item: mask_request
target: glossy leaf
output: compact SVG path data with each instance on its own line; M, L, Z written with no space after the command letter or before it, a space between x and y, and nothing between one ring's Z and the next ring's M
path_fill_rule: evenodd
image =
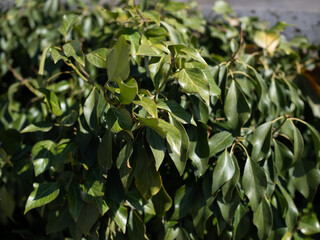
M120 205L115 214L115 218L114 219L116 223L120 228L123 233L127 232L126 231L126 227L128 218L128 211L125 207Z
M267 157L269 153L271 144L272 133L272 129L273 125L272 122L266 122L258 127L253 134L251 139L250 140L250 141L253 146L251 157L256 161L259 161Z
M161 165L163 160L164 160L166 149L165 140L154 131L152 129L148 128L146 130L146 138L148 142L154 157L155 161L156 170L158 170Z
M300 218L299 223L299 227L301 232L306 235L310 235L320 233L320 224L315 213L311 214L304 215Z
M205 75L200 69L196 68L186 68L179 71L178 78L179 83L183 90L187 92L188 93L198 93L208 105L209 103L209 84L207 79Z
M134 210L131 210L129 216L127 228L128 232L128 239L131 240L147 240L149 239L146 234L146 228L142 221L138 215Z
M45 96L45 100L49 108L52 112L54 114L57 116L61 116L63 113L60 106L60 103L59 99L55 93L46 89L39 89Z
M163 186L162 186L160 191L154 196L153 195L152 200L157 216L162 217L164 216L165 212L166 212L171 208L172 202L171 198L170 197L166 191Z
M246 161L242 180L242 184L244 191L246 195L249 199L251 205L254 212L256 212L262 200L263 199L267 189L267 181L266 176L264 171L255 161L248 158Z
M71 216L76 223L78 219L83 208L85 204L82 200L80 195L80 191L79 187L76 186L78 185L72 184L70 187L68 194L68 210Z
M311 200L313 199L319 186L320 182L320 169L316 168L314 163L308 160L303 160L305 161L298 160L300 161L297 161L294 167L293 176L293 180L292 180L295 187L306 199Z
M34 189L34 190L29 196L26 203L25 208L24 214L25 214L32 209L35 208L43 206L51 202L55 199L56 199L59 194L60 191L59 186L57 183L40 183L42 184L37 184Z
M255 69L251 69L253 74L253 78L256 82L255 81L256 90L259 98L258 107L258 108L262 114L266 115L268 113L270 105L270 100L268 94L268 89L265 81L261 76Z
M304 149L304 141L302 136L298 128L294 126L293 128L294 140L294 144L293 142L294 148L293 163L295 163L299 161L302 161L302 157Z
M43 173L51 165L55 158L56 150L56 145L53 141L49 140L44 140L35 144L32 149L32 155L34 167L35 175L37 176Z
M220 187L226 182L230 180L233 176L235 172L236 169L234 163L230 154L226 149L219 157L217 161L217 165L215 167L213 172L212 187L212 193L215 194Z
M214 135L209 139L210 157L211 157L220 152L231 146L231 145L235 139L230 132L224 131L220 131L222 132L217 133Z
M96 109L96 105L98 104L99 100L99 96L95 88L94 87L91 91L84 104L83 109L84 116L88 125L91 129L95 129L98 125L98 121Z
M181 153L180 157L176 152L171 151L171 149L169 149L169 153L170 157L173 161L180 175L182 175L185 169L187 160L188 160L189 149L190 141L189 143L189 138L186 131L184 127L180 122L170 115L169 117L170 123L178 129L181 135Z
M107 57L106 63L107 65L108 79L109 81L113 81L119 78L123 81L127 79L129 75L130 71L129 62L129 48L125 40L125 36L121 36L116 43L112 49L108 52Z
M292 167L293 163L293 153L282 143L274 139L273 138L275 158L275 162L276 166L280 173Z
M247 100L245 96L235 81L232 81L225 101L224 110L226 116L228 120L228 124L236 131L240 131L240 129L249 119L251 114L251 110L248 104Z
M132 126L132 119L130 113L124 108L117 108L111 107L108 111L106 115L106 121L109 128L112 132L117 133L123 130L130 130Z
M196 124L194 120L190 114L179 104L175 101L173 100L169 100L167 101L160 101L157 105L158 108L161 109L165 110L172 114L177 120L183 124L191 124L196 126Z
M200 54L196 49L190 48L183 48L179 51L184 53L189 57L190 57L195 60L200 62L205 65L207 65L206 61L202 58Z
M26 127L21 131L21 133L34 132L40 131L43 132L47 132L51 130L53 126L54 125L50 122L39 122L37 123L32 123Z
M156 118L158 117L157 106L154 100L151 99L147 97L142 97L142 100L133 101L134 104L141 106L145 109L146 109L149 114L153 117Z
M261 201L261 202L256 210L253 215L253 222L256 227L257 226L259 239L267 239L269 236L271 232L273 223L273 217L271 207L269 202L264 196Z

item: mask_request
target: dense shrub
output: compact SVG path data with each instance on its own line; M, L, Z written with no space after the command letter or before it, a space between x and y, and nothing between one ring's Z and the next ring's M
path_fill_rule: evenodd
M217 0L212 9L217 13L213 19L204 20L194 2L189 4L163 0L150 2L141 0L138 6L133 1L121 2L111 8L85 2L52 0L44 2L33 0L16 5L2 14L0 24L1 93L0 112L0 215L5 239L61 239L66 238L83 239L295 239L320 237L319 217L320 149L318 91L319 85L313 77L318 68L317 48L300 36L288 42L281 33L288 24L281 22L272 27L252 17L236 18L229 4Z

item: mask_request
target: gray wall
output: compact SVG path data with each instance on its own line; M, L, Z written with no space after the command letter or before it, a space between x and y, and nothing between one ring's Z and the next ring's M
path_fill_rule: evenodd
M285 34L289 39L298 34L301 34L307 37L312 43L320 44L320 0L224 0L232 6L238 16L258 16L260 19L269 21L271 26L280 20L295 25L287 27ZM197 0L207 18L212 15L211 8L216 0ZM187 2L187 0L179 0L182 1Z

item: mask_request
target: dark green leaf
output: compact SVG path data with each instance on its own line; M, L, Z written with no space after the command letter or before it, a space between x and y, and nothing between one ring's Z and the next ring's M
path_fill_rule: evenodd
M142 221L138 215L134 210L131 210L129 216L127 228L128 238L130 240L148 240L148 238L146 234L146 228Z
M250 140L250 141L253 146L252 152L251 156L253 160L258 161L268 157L270 150L272 134L272 129L273 123L271 122L266 122L258 127L253 134L251 139Z
M99 96L95 88L93 88L90 93L85 102L83 108L83 113L85 118L88 125L92 130L97 128L98 124L98 120L97 116L96 107L99 101Z
M295 163L299 161L302 161L302 157L304 148L304 141L302 136L298 128L294 126L293 128L294 138L294 150L293 159L293 163Z
M261 202L256 210L253 215L253 222L256 227L257 226L259 239L267 239L269 236L271 232L273 223L273 217L271 207L269 202L264 196L261 201Z
M156 214L160 217L163 217L166 211L167 212L169 210L172 204L172 201L170 197L166 191L163 186L162 186L160 191L155 195L152 198L152 200Z
M123 130L131 130L132 124L132 119L130 113L124 108L117 108L111 107L108 111L106 115L106 121L109 128L112 132L117 133Z
M227 94L224 107L224 111L226 116L228 120L228 124L235 130L239 132L241 127L249 120L251 114L251 110L249 106L246 98L236 82L233 80L229 88L228 94Z
M107 130L104 135L98 148L98 154L97 156L99 165L105 169L106 170L110 169L112 165L112 138L111 131L109 130Z
M0 190L0 208L1 212L6 213L4 214L8 217L13 221L14 221L12 217L13 214L15 209L15 200L13 196L8 192L5 186L2 186Z
M85 204L82 200L80 194L80 190L78 186L74 184L72 184L69 189L68 196L68 210L74 221L77 222L78 219L83 208Z
M219 157L217 161L217 164L214 169L212 183L212 193L216 195L217 190L226 182L230 180L232 178L234 174L236 169L234 163L230 154L226 149Z
M270 100L268 94L268 89L265 81L261 76L255 69L251 69L253 73L254 76L253 79L256 80L256 88L259 99L258 105L258 109L259 109L261 113L266 114L268 113L270 105Z
M186 131L184 127L180 122L170 115L169 116L170 123L178 129L181 135L181 154L180 156L176 153L170 150L169 148L169 153L170 157L173 161L180 175L182 175L185 169L187 160L188 160L189 148L189 138Z
M34 208L40 207L47 204L51 202L58 196L60 191L59 186L57 183L41 183L36 185L34 190L29 196L26 203L24 214L25 214L29 211Z
M68 227L70 215L69 215L67 210L65 209L60 209L58 210L49 212L47 220L46 233L49 235L63 230Z
M230 132L224 131L220 131L222 132L217 133L214 135L209 139L210 157L211 157L220 152L231 146L231 145L235 139Z
M293 154L284 144L280 142L275 139L273 139L274 144L275 162L276 166L280 173L283 172L293 166Z
M320 170L316 167L315 163L312 162L308 160L298 160L294 166L293 177L293 181L292 179L293 184L298 191L307 199L311 201L314 197L316 193L319 186L320 180Z
M196 124L194 120L190 114L179 104L175 101L173 100L169 100L167 101L162 101L157 104L157 107L161 109L165 110L171 113L177 120L183 124L191 124L196 126Z
M99 213L99 212L93 204L86 204L82 210L80 215L78 219L77 225L79 228L80 232L86 235L88 235L92 227L98 219L100 214Z
M318 162L320 162L320 136L318 130L317 130L312 126L310 124L306 124L308 128L311 133L312 139L313 139L313 143L315 148L315 152Z
M243 239L248 233L250 230L251 224L251 220L249 215L249 211L245 208L243 204L240 203L237 208L234 216L234 224L233 222L234 230L234 239L237 240Z
M153 155L155 159L156 170L158 170L165 156L166 149L165 140L154 131L150 128L147 128L146 134L146 138L152 151Z
M259 205L264 197L265 194L267 189L267 181L266 176L264 171L255 161L248 158L246 162L244 172L243 174L242 185L245 193L249 199L253 210L255 212L259 206Z

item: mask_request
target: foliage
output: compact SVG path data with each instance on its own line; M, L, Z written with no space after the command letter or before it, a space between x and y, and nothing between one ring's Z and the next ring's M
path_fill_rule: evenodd
M64 5L54 0L43 3L34 0L19 4L2 14L0 23L1 59L5 64L1 65L0 142L1 176L0 181L0 213L2 225L7 226L7 239L25 238L124 239L296 239L319 237L319 210L320 156L319 113L313 92L307 88L308 73L317 68L316 47L299 37L288 42L281 34L287 24L279 23L270 28L266 24L253 17L236 18L229 4L218 0L212 8L218 15L207 22L196 9L196 3L187 4L162 0L153 3L141 0L139 5L134 5L134 1L104 8L95 4L87 6L82 2L67 1Z

